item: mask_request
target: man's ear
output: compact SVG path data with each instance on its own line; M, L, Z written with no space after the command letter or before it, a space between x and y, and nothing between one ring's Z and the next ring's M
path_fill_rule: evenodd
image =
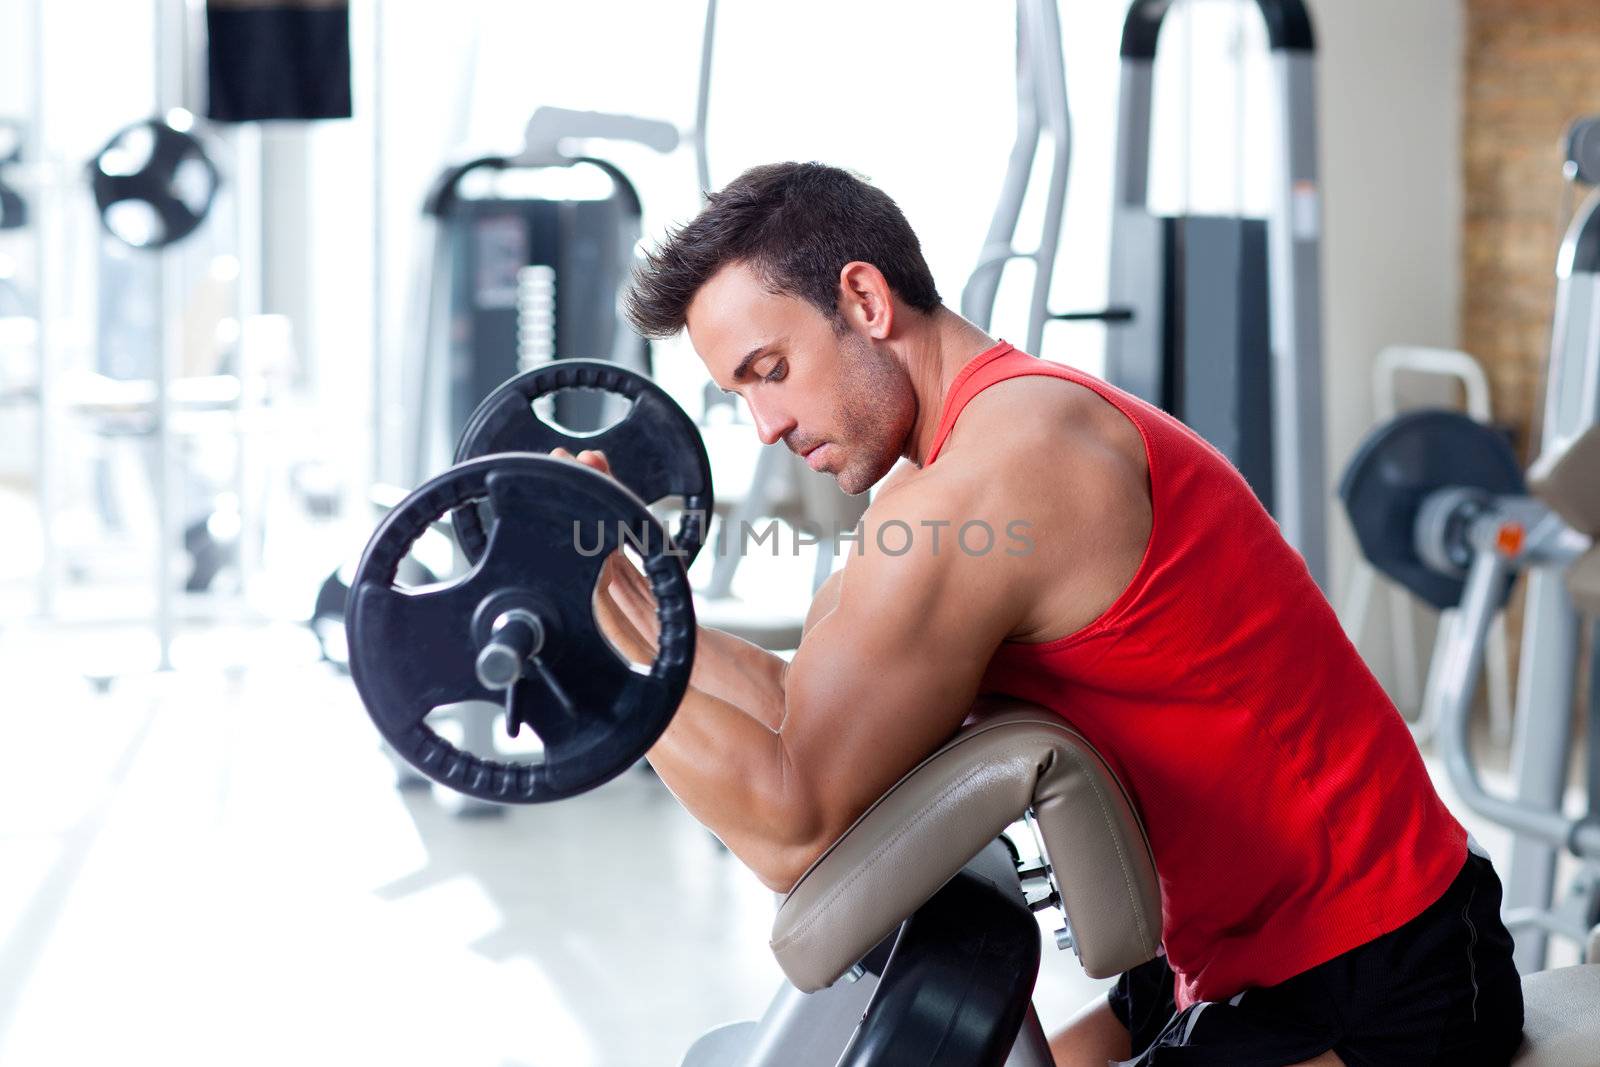
M892 334L894 322L894 305L891 288L879 269L870 263L862 261L851 261L841 268L839 286L839 310L848 325L874 340L885 340Z

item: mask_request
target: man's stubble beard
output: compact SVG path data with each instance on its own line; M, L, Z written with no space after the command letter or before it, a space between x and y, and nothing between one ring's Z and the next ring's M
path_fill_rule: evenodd
M845 440L838 443L846 453L846 465L834 475L841 490L851 496L867 491L886 475L900 457L915 420L915 393L908 374L894 357L857 334L848 334L843 342L847 367L836 409L836 424Z

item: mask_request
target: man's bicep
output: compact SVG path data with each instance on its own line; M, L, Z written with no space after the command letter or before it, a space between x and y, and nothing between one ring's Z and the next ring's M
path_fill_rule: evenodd
M955 731L966 716L992 653L1009 630L1010 602L1005 581L982 582L974 570L979 561L958 556L908 556L899 558L867 557L853 561L840 584L838 604L806 638L788 670L783 742L795 769L802 777L830 830L840 830Z
M839 591L844 571L840 570L833 573L818 589L814 595L803 624L802 638L813 630L816 624L832 612L839 602Z

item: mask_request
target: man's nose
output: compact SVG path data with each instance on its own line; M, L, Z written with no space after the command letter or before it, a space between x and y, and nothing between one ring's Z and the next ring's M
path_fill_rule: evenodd
M749 406L760 440L765 444L771 445L781 440L797 426L794 419L781 411L752 402Z

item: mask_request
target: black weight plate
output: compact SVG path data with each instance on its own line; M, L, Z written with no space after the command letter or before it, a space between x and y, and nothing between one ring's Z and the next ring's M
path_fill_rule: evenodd
M26 127L19 119L0 116L0 166L21 162L23 156L27 137Z
M688 578L664 531L637 497L611 479L580 465L540 456L514 454L485 457L452 467L413 492L377 526L353 578L346 613L350 671L365 704L383 736L419 771L470 796L492 801L533 803L574 795L604 783L638 761L664 730L687 686L694 645L694 620ZM638 552L658 606L659 648L647 671L636 670L614 652L593 615L592 597L604 560L622 544L623 529ZM451 510L487 498L500 516L473 571L447 584L413 591L396 588L397 568L427 527ZM544 744L542 763L504 762L460 750L436 734L426 722L430 710L463 701L509 702L510 716L531 726ZM496 616L518 607L537 615L546 633L539 665L505 694L489 690L478 681L474 662Z
M319 587L308 625L318 645L322 659L342 671L348 671L347 643L344 635L346 606L348 598L350 569L348 564L337 569L327 577ZM397 582L409 587L437 584L440 579L412 557L407 556L401 563L397 573Z
M1465 578L1436 571L1418 555L1415 545L1416 519L1423 500L1434 491L1448 487L1477 488L1491 495L1519 495L1527 492L1522 470L1504 435L1456 410L1421 410L1404 413L1373 431L1356 451L1341 480L1339 492L1364 555L1375 568L1441 611L1460 604Z
M1570 176L1579 181L1593 185L1600 184L1600 116L1589 116L1575 121L1569 126L1566 135L1566 155Z
M3 178L0 178L0 230L20 229L27 225L29 216L27 204L17 192L4 183Z
M709 460L697 426L666 392L648 378L611 362L562 358L508 380L487 397L468 420L457 446L456 462L504 452L547 453L560 446L574 453L591 448L605 452L615 478L648 504L677 494L685 503L673 541L691 562L703 543L714 500ZM539 418L531 406L538 397L571 388L597 390L630 400L630 412L609 429L587 436L573 436ZM485 524L477 508L462 508L451 516L459 544L469 560L478 558L486 542Z
M1038 924L1020 896L970 869L957 874L903 923L861 1024L838 1062L841 1067L968 1067L1005 1064L1026 1016L1042 956Z
M199 139L192 133L178 129L161 120L150 119L121 128L89 162L90 180L101 222L106 231L134 248L161 249L192 234L208 216L220 184L219 171ZM117 223L118 213L131 209L139 216L137 227Z

